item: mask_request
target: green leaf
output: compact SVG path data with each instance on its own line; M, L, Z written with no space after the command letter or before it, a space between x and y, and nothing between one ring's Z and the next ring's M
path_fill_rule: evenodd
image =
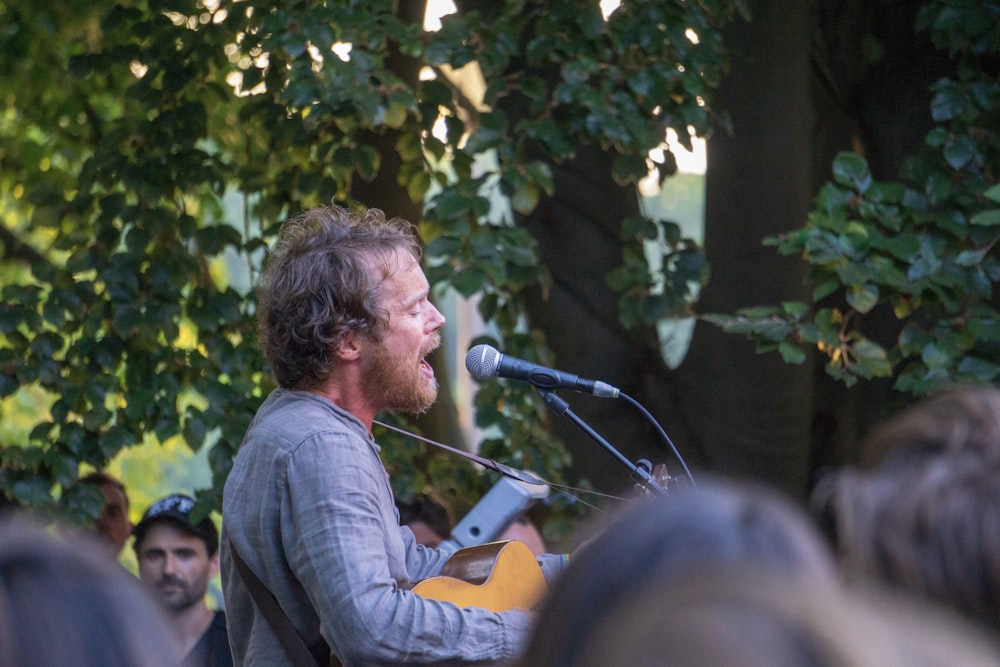
M452 279L451 284L458 293L467 298L479 292L483 287L485 283L485 279L482 272L474 269L466 269L456 273Z
M952 361L951 356L935 344L928 344L923 347L921 354L921 358L925 365L931 369L947 367Z
M383 121L386 126L395 129L401 128L406 122L408 115L408 109L404 104L392 103L386 108Z
M524 215L530 214L538 205L540 193L534 183L529 182L525 182L515 191L510 200L512 208L517 212Z
M836 156L833 166L833 172L834 180L840 185L851 188L862 194L866 192L872 183L872 177L866 160L855 153L843 152Z
M380 168L381 160L381 156L375 148L366 144L359 145L355 153L355 166L359 175L366 181L372 181L377 175Z
M612 166L612 176L616 183L623 186L633 183L636 183L648 174L649 169L645 158L631 155L619 155L614 160Z
M943 152L944 157L950 166L957 170L963 168L975 159L978 154L978 149L975 143L968 136L962 136L957 138L946 146Z
M536 160L528 163L525 168L525 173L535 184L538 187L549 196L553 195L555 191L554 179L550 165L544 162Z
M972 312L973 316L968 323L968 332L978 340L983 341L1000 342L1000 318L994 310L990 309L982 309L984 310Z
M416 132L403 132L400 136L396 144L396 150L399 155L404 161L409 162L420 159L422 155L422 149L420 137ZM347 163L352 164L353 160Z
M1000 225L1000 209L992 209L985 211L981 211L973 215L970 219L971 224L982 226L995 226Z
M989 250L989 247L976 250L967 250L963 251L956 257L955 262L957 265L966 267L979 265L982 262L985 255Z
M878 304L880 295L878 286L868 283L864 284L847 286L846 297L848 304L860 313L867 313Z
M991 361L979 357L969 356L963 358L958 365L957 370L960 375L965 378L969 378L977 382L986 383L994 382L1000 375L1000 365Z
M453 190L446 190L433 199L433 205L437 215L444 219L454 219L470 211L472 206L472 198L464 196Z
M422 104L435 108L439 106L450 106L452 98L451 89L444 83L436 79L432 79L421 82L420 91L420 97Z
M462 241L452 237L440 236L428 244L425 249L425 253L430 257L452 257L456 255L461 251Z
M781 307L784 312L798 319L800 319L810 312L811 305L800 302L782 302Z
M480 127L473 131L469 137L465 145L465 151L473 155L481 153L498 146L503 140L503 135L498 129L484 128Z
M489 321L493 319L496 313L498 306L498 296L494 293L489 293L482 296L478 305L478 311L480 315L485 321Z
M948 85L939 90L934 96L931 103L931 110L932 118L937 122L947 122L961 115L967 107L969 101L966 95L955 85Z
M422 171L416 171L406 184L407 193L411 200L415 202L422 202L430 187L432 181L429 173Z
M851 346L851 353L857 365L857 370L860 375L867 378L878 377L890 377L892 373L892 367L885 349L879 345L867 339L862 339Z
M778 350L785 362L795 364L802 364L806 359L806 354L804 350L796 344L785 341L778 344Z

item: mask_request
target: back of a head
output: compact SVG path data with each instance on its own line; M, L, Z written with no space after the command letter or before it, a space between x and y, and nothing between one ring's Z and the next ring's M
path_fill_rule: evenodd
M877 470L864 473L844 472L832 482L836 538L845 574L852 579L872 578L949 607L1000 633L1000 475L983 465L977 455L940 456L918 468Z
M981 667L998 664L1000 654L988 637L938 609L876 589L846 589L832 582L747 568L718 573L707 570L693 573L688 578L653 581L611 609L589 637L581 638L576 667L627 665L634 667L700 667L704 665L738 665L742 667Z
M866 438L862 450L864 467L918 465L927 458L943 455L971 454L980 458L985 465L996 468L1000 466L1000 389L992 385L959 385L945 390L912 404L873 429Z
M774 571L829 582L835 579L835 564L825 542L806 514L774 490L718 479L701 479L697 488L684 487L666 498L634 501L610 519L604 529L572 555L569 567L559 579L539 613L539 620L529 645L525 665L569 666L576 663L579 638L587 636L602 619L606 609L642 588L648 581L682 579L689 573L706 569L719 573L749 565L762 572Z
M175 667L180 656L160 607L150 598L142 585L118 564L110 562L73 541L56 538L39 527L19 518L0 522L0 667L43 665L54 667Z

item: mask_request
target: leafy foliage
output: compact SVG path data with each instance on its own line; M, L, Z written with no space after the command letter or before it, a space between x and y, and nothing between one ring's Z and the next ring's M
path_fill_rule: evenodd
M428 33L390 0L359 2L140 0L116 3L29 3L0 0L0 64L6 74L0 83L0 202L3 254L0 324L0 397L44 396L26 442L7 442L0 453L0 489L39 510L52 510L61 495L72 493L81 464L102 468L120 452L153 434L161 443L180 435L195 453L208 446L213 486L198 492L204 507L215 506L246 425L272 383L255 344L253 282L280 221L291 212L330 201L386 207L382 201L354 202L354 184L384 178L386 138L400 164L386 193L420 203L429 277L433 283L479 299L480 312L513 354L545 361L545 337L525 324L521 291L548 279L529 234L516 223L556 190L550 165L571 157L578 145L597 145L619 153L612 172L625 185L646 174L648 151L662 141L666 128L707 132L713 118L708 100L726 65L717 29L733 11L731 3L635 0L604 21L595 3L509 1L485 16L475 9L444 17L440 32ZM478 424L500 434L483 445L486 453L557 479L569 456L544 433L538 401L523 387L493 386L477 396ZM437 484L465 497L480 483L409 443L386 449L400 495ZM614 280L627 300L649 301L656 285L634 249L643 233L621 235L629 272ZM470 100L444 73L475 61L487 81L483 100ZM675 238L669 265L679 265L683 285L699 271L696 248ZM417 79L399 60L427 68L434 77ZM653 320L675 306L667 301L643 310ZM503 100L526 112L514 120L503 111ZM483 169L484 155L493 155L496 167Z
M959 381L994 382L1000 378L1000 317L995 286L1000 282L1000 263L995 246L1000 237L1000 185L996 184L1000 166L1000 86L995 75L1000 46L1000 3L935 2L924 7L917 27L929 30L936 46L949 52L957 64L957 76L934 83L931 110L936 126L927 136L923 152L908 163L899 182L875 182L862 155L842 152L833 163L833 181L822 188L804 228L766 240L784 254L799 254L809 265L807 280L813 288L813 307L800 303L743 310L735 315L711 315L704 318L731 332L744 333L757 341L758 351L778 350L787 362L802 363L811 348L826 356L826 370L850 386L859 379L893 377L897 390L922 395L942 384ZM899 324L898 338L889 347L866 336L865 319L888 307Z

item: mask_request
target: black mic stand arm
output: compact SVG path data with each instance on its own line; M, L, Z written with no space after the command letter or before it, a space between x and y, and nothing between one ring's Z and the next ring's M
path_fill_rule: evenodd
M557 415L564 416L610 454L630 471L632 477L643 490L650 490L662 496L669 496L669 491L654 479L648 466L648 462L643 461L646 465L637 465L633 463L579 417L569 408L569 404L550 389L535 387L547 406Z

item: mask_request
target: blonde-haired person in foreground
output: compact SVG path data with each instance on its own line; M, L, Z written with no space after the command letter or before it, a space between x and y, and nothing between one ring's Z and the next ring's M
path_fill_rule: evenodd
M753 566L721 572L706 568L679 579L655 580L603 613L603 620L581 647L577 667L602 667L608 665L691 667L730 665L745 667L993 667L1000 664L1000 655L995 644L959 617L940 608L881 589L844 587L812 578L761 570Z

